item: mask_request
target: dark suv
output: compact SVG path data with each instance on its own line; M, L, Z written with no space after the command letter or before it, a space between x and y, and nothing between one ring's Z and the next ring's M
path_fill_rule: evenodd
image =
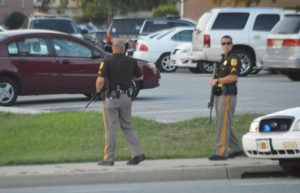
M108 30L106 40L105 51L110 52L111 52L111 39L117 38L118 39L124 39L129 43L133 43L136 42L131 40L135 40L141 35L146 35L153 32L164 29L181 26L195 26L196 22L192 20L175 18L168 17L166 18L114 18L111 23ZM129 46L129 48L134 48L135 43L127 46Z
M30 29L39 29L52 30L66 33L76 37L83 38L83 34L87 34L89 32L86 30L80 30L74 20L67 16L63 16L59 15L60 16L52 15L31 15L28 20L29 21L25 24L25 28Z

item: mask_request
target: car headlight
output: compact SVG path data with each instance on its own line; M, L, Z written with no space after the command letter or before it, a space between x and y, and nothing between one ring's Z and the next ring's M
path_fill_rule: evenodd
M249 131L250 133L254 133L258 132L259 125L259 121L253 121L250 126Z
M294 126L293 131L300 131L300 120L298 120Z
M186 53L191 49L185 49L180 52L182 53Z

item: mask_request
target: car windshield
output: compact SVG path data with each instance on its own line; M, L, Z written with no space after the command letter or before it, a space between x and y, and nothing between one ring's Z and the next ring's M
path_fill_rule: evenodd
M55 19L39 19L37 20L33 20L30 24L29 28L32 29L42 29L53 30L62 32L70 34L75 34L79 33L79 32L76 26L71 20Z
M282 21L277 24L271 32L271 34L295 34L299 33L300 29L300 15L296 15L298 16L286 16Z

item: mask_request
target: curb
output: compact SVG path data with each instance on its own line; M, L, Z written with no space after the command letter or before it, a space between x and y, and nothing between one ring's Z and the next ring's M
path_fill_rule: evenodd
M240 166L236 166L194 167L174 168L147 170L107 171L87 172L80 172L64 174L53 174L31 175L0 176L0 188L12 188L27 187L50 186L75 185L100 184L132 183L152 182L173 181L200 180L229 179L242 179L248 173L265 173L281 173L284 171L278 165L274 165L269 165Z

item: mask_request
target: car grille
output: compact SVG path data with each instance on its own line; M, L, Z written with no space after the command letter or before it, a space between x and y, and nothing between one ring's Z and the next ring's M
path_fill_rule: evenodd
M264 119L261 120L259 126L259 132L267 133L270 132L285 132L289 131L291 125L294 120L294 117L288 116L275 116L271 117L268 117Z
M251 151L246 151L250 154L255 156L255 155L259 156L260 155L300 155L300 151L297 149L289 149L287 150L273 150L270 152L259 152L255 150Z

